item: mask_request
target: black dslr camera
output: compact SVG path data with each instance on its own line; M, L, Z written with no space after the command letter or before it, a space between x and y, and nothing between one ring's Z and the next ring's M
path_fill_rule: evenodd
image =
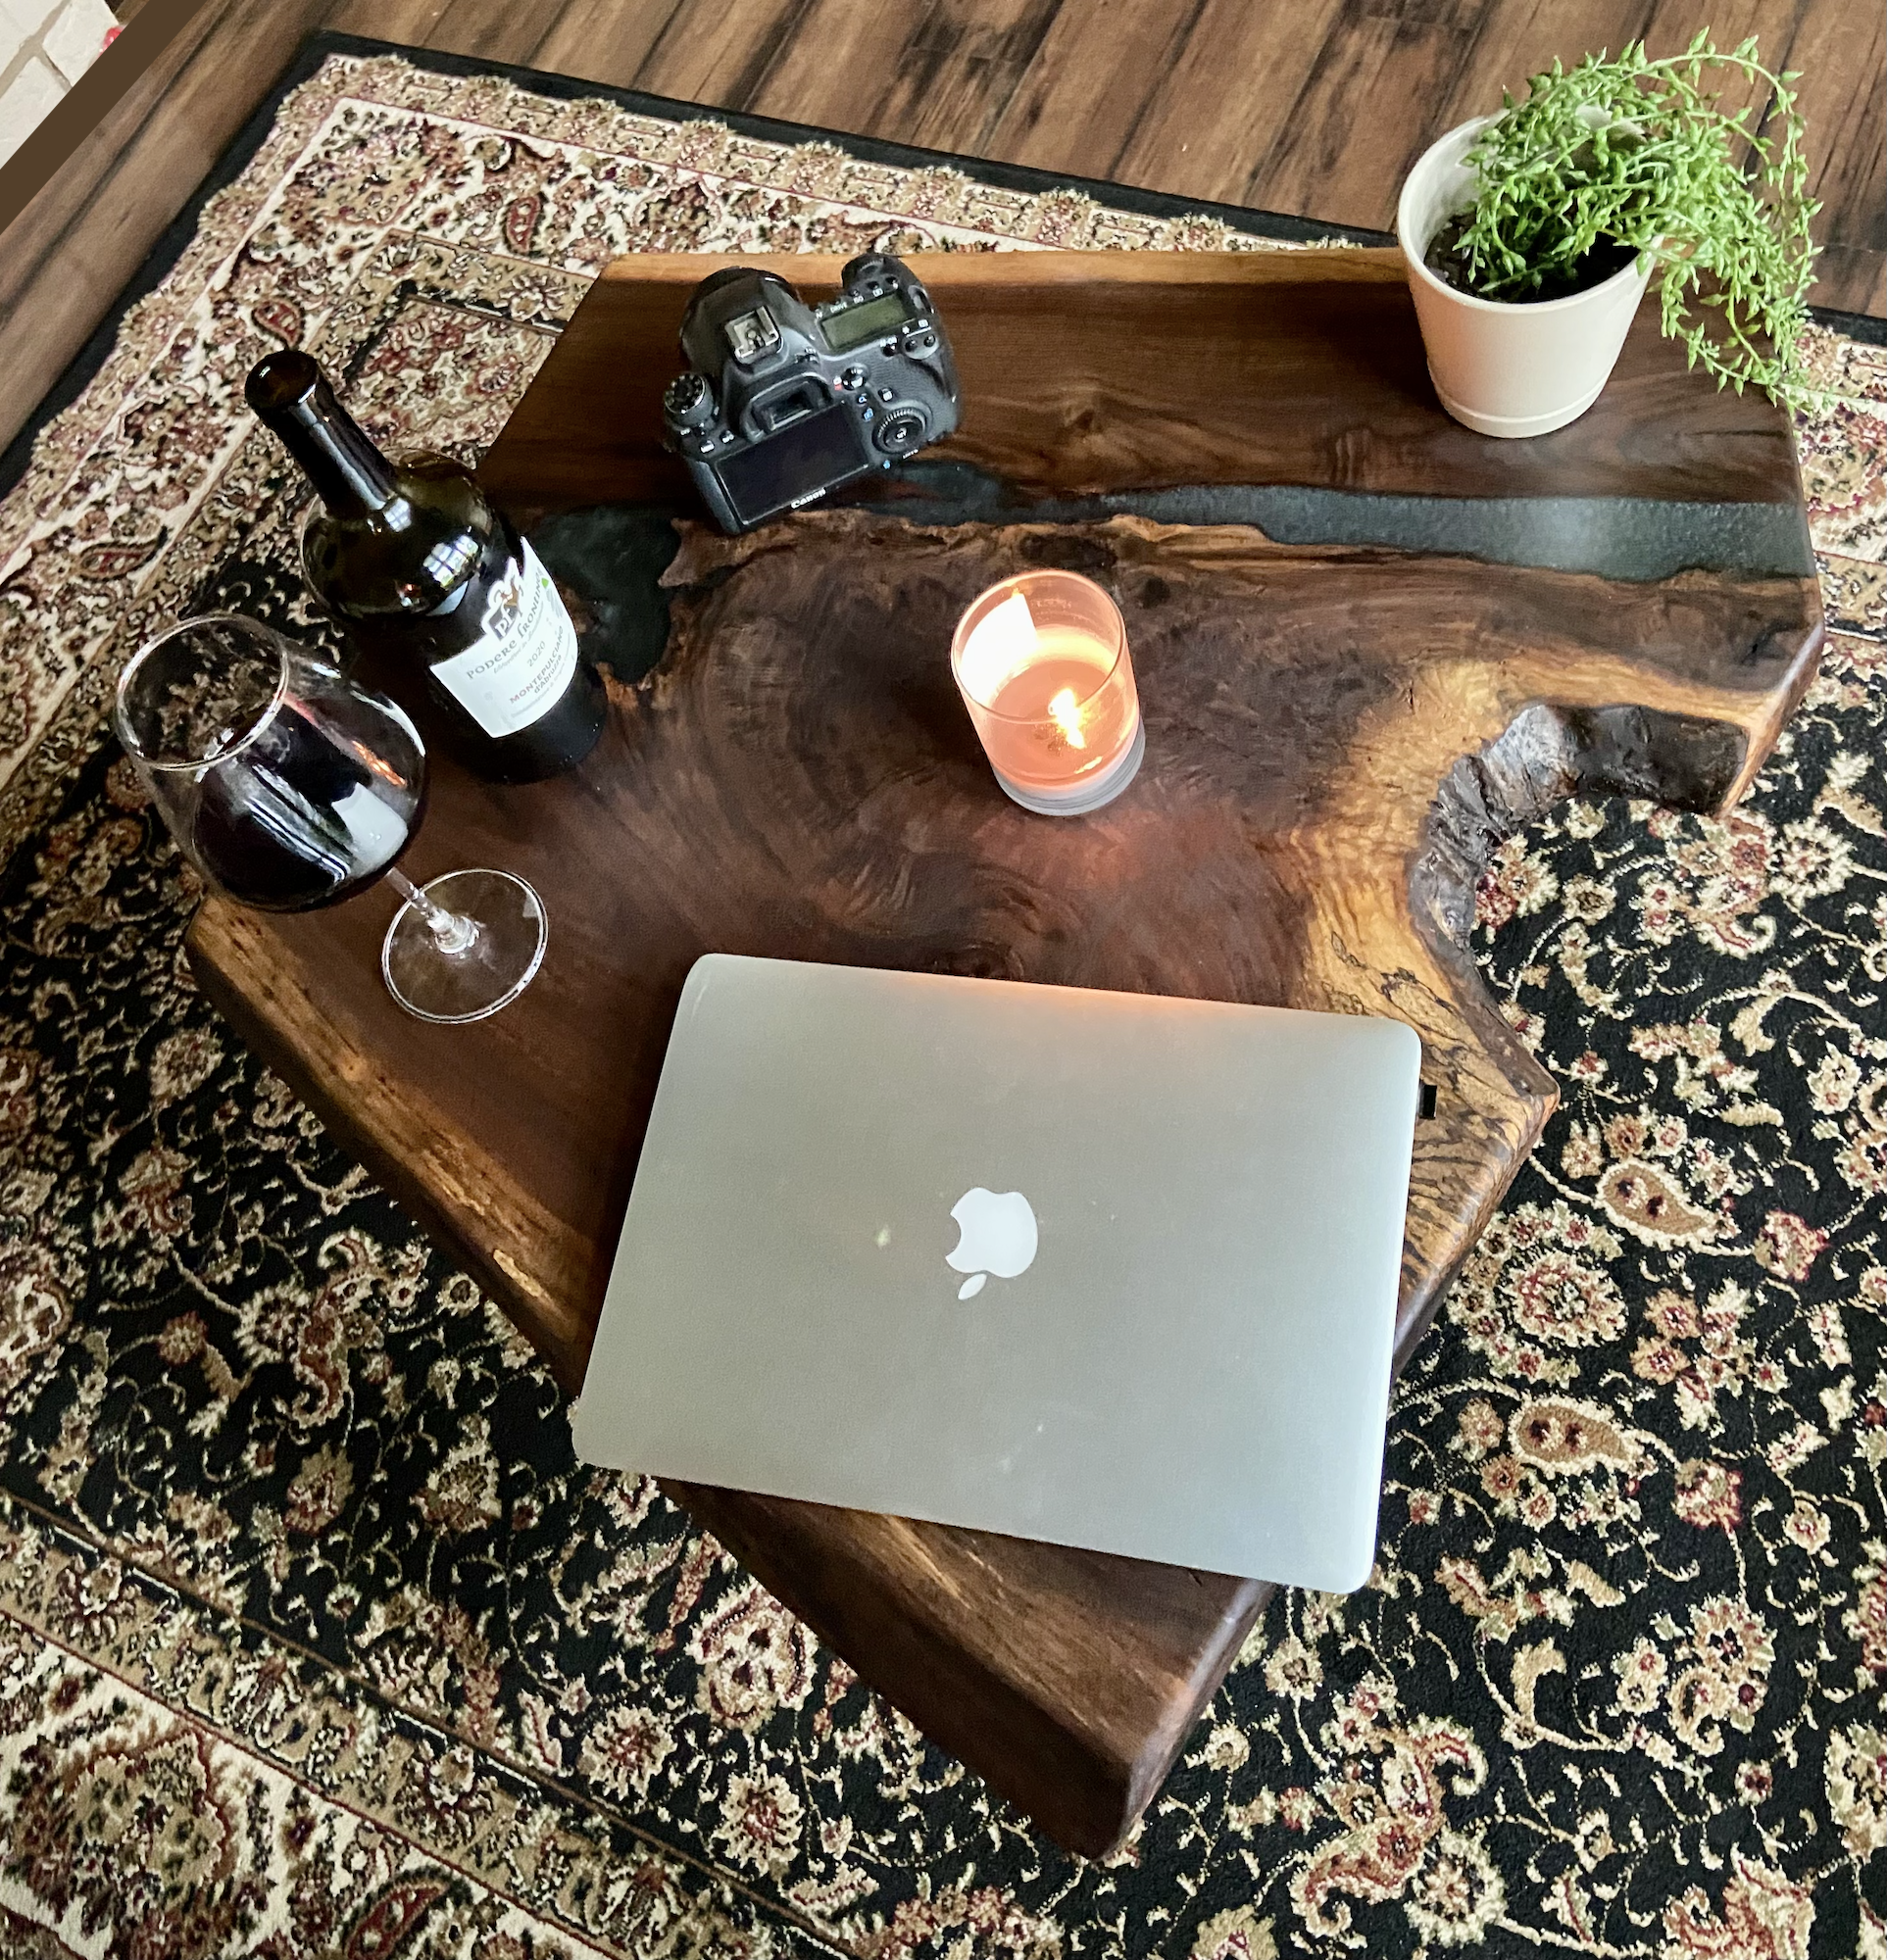
M733 267L709 275L693 293L681 329L681 349L690 367L664 393L664 416L671 447L682 456L716 519L729 533L740 533L869 471L888 468L958 426L958 383L948 340L922 286L898 257L869 253L847 264L836 299L811 307L780 276Z

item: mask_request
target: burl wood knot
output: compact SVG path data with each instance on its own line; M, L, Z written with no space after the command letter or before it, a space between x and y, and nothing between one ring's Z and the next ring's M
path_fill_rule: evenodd
M1818 630L1800 580L1689 573L1644 583L1365 547L1280 547L1251 527L1179 528L1122 515L1100 525L919 528L855 512L807 514L739 540L691 527L665 582L678 589L670 654L650 686L648 736L664 744L663 777L704 803L693 835L729 853L728 878L749 883L756 840L764 839L771 899L790 894L805 956L1057 983L1400 1016L1419 1031L1437 1111L1416 1142L1400 1334L1404 1352L1553 1107L1554 1086L1499 1020L1461 943L1491 844L1569 794L1623 792L1707 810L1733 799L1811 671ZM1034 817L1013 807L995 786L952 681L946 652L957 616L979 590L1018 569L1049 564L1087 573L1113 592L1125 617L1149 742L1141 776L1117 804L1081 820Z

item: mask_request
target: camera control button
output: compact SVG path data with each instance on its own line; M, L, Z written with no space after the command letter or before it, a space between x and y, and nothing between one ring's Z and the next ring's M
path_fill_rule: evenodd
M875 432L874 443L880 451L892 456L908 455L923 445L927 431L927 418L919 409L902 405L887 412Z
M847 390L857 390L864 386L868 377L865 368L854 364L845 369L840 376L840 386Z
M878 399L882 402L891 402L894 398L894 391L889 387L881 387L876 391Z
M712 419L715 412L714 398L704 377L698 373L690 371L677 376L666 388L663 400L665 415L677 429L697 429Z

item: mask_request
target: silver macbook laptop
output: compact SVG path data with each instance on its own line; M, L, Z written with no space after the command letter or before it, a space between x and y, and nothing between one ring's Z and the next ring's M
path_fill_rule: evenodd
M1395 1021L713 955L695 964L683 992L572 1431L579 1455L601 1465L1008 1533L1231 1574L1342 1592L1364 1583L1373 1555L1393 1329L1419 1074L1419 1039Z

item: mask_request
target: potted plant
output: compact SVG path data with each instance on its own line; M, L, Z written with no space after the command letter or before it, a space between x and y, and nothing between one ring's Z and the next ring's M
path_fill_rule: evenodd
M1681 56L1652 61L1641 42L1532 77L1525 98L1449 132L1419 159L1401 191L1397 226L1433 379L1445 409L1467 426L1494 436L1542 434L1577 418L1604 388L1648 281L1658 279L1664 334L1683 341L1689 359L1738 390L1753 382L1786 405L1809 397L1798 344L1814 257L1800 119L1790 81L1762 66L1754 37L1720 55L1705 30ZM1745 79L1770 98L1765 133L1751 133L1749 108L1726 113L1710 79Z

